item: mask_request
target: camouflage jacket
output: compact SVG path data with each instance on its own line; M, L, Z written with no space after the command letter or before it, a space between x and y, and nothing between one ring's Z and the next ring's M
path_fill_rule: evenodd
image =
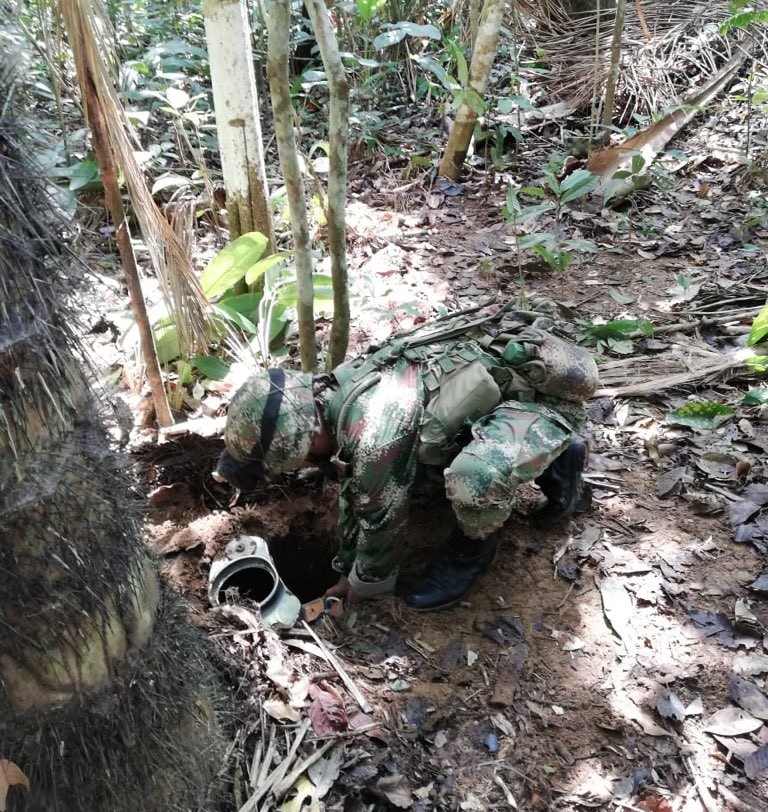
M411 496L419 462L419 438L433 390L431 382L434 377L434 351L421 349L417 352L407 352L381 363L374 382L346 399L342 408L333 400L339 388L331 375L331 383L318 397L327 427L336 440L338 451L335 459L342 470L338 524L339 551L333 567L343 575L354 571L357 581L378 582L392 578L407 522ZM525 400L527 409L536 411L571 432L576 432L583 421L584 409L578 399L570 401L536 392L530 386L516 386L502 390L502 398ZM454 354L463 350L465 357L482 358L486 365L505 373L530 358L516 358L513 363L506 363L481 343L464 335L459 340L443 342Z

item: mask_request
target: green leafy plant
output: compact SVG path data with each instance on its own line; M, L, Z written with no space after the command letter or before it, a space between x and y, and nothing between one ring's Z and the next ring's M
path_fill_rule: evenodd
M697 429L714 429L732 416L735 411L733 407L710 401L700 401L687 404L671 412L667 417L667 422L677 425L681 425Z
M730 5L731 16L720 26L720 34L726 34L733 29L743 29L755 25L759 25L768 23L768 11L755 9L748 0L733 0Z
M584 326L580 339L581 343L595 347L597 352L601 353L610 352L621 355L630 354L634 349L633 340L639 337L650 338L653 334L653 328L652 323L644 319L622 319L604 323L591 324Z
M520 188L510 185L507 190L501 216L513 225L518 253L518 263L521 252L527 250L543 259L554 272L561 274L565 272L577 252L595 253L598 247L589 240L564 238L555 232L533 230L525 236L518 235L518 227L530 221L536 221L544 215L552 213L556 222L561 219L565 206L583 197L596 187L598 180L592 173L584 169L576 170L561 181L557 177L558 169L562 167L562 160L552 158L543 171L545 179L545 187L532 186ZM520 201L520 194L541 202L525 205Z

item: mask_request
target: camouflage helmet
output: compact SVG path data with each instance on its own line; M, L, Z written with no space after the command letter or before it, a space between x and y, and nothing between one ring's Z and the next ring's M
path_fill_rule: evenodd
M313 435L320 429L313 393L312 375L304 373L273 368L268 370L260 370L251 376L237 389L230 403L224 435L227 450L237 463L250 468L268 469L272 473L278 473L294 467L308 456Z

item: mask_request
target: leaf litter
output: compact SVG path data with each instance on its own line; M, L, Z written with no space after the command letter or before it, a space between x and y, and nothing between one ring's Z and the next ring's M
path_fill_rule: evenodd
M728 299L742 298L741 312L756 312L766 282L739 244L729 243L734 201L731 175L723 170L707 201L682 189L696 174L681 177L662 205L641 212L651 233L620 241L617 212L562 221L615 248L558 278L529 276L527 285L571 303L582 319L652 324L653 337L639 333L602 347L602 394L590 404L589 440L597 452L588 473L590 501L565 529L542 533L520 515L500 531L500 558L462 605L449 612L415 618L396 604L361 608L354 629L336 621L323 632L374 710L353 725L356 708L346 688L311 647L291 649L282 686L258 666L264 641L220 646L231 673L240 670L254 710L272 698L314 722L286 769L299 764L329 736L334 747L293 782L308 803L336 770L325 763L337 751L342 764L323 800L329 810L340 809L343 797L420 810L493 808L507 802L504 786L524 809L564 812L583 807L609 809L616 796L596 788L613 787L636 808L656 812L675 810L696 784L685 766L688 757L713 792L731 780L710 749L743 743L745 778L754 781L765 774L765 743L754 742L762 729L760 686L768 670L762 628L768 619L758 601L765 587L757 556L768 545L768 491L761 465L768 447L762 400L741 403L750 386L736 357L739 325L748 317L721 315ZM488 291L517 295L514 254L501 239L492 188L480 190L468 182L457 200L447 196L425 216L430 230L428 240L417 217L403 218L397 238L402 255L388 262L383 280L391 293L392 324L363 324L364 330L386 332L411 306L425 314L437 295L454 305ZM268 536L285 539L285 515L305 532L327 514L337 495L331 483L303 493L289 483L289 499L276 491L264 497L248 520ZM422 551L450 516L433 502L414 513L405 548ZM194 579L217 546L215 538L173 552L191 565L180 586L202 600L205 586ZM352 250L353 267L386 247L374 231ZM500 751L489 753L487 731L479 738L472 732L481 721L490 724ZM184 524L171 505L156 505L153 518ZM282 737L276 737L270 767L291 754ZM257 714L249 744L260 734L265 753L270 739ZM309 708L290 691L309 677ZM668 414L681 410L695 425L667 422ZM652 590L633 579L653 573L659 582ZM296 723L275 725L293 742ZM487 274L477 274L478 256L490 257ZM666 294L676 276L696 278ZM553 580L552 562L556 552L563 577ZM369 735L368 727L388 734L388 744ZM752 586L753 605L738 604ZM749 707L721 707L737 697ZM720 220L706 219L725 201ZM442 660L439 653L450 650L464 654ZM730 671L748 683L737 688ZM740 793L757 805L747 786ZM685 217L686 227L668 231ZM418 651L403 642L419 640ZM585 290L597 295L584 303Z

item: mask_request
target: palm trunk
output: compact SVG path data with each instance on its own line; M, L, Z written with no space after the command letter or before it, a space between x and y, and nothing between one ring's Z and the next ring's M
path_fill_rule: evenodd
M203 799L218 757L210 703L214 684L199 653L201 645L185 617L161 585L143 547L131 505L129 487L114 460L77 356L77 341L65 306L80 269L71 270L44 190L36 180L44 173L28 166L10 111L8 87L0 87L0 330L0 698L0 756L16 763L29 779L29 798L17 797L28 790L16 785L9 794L9 808L67 812L118 812L196 808Z

